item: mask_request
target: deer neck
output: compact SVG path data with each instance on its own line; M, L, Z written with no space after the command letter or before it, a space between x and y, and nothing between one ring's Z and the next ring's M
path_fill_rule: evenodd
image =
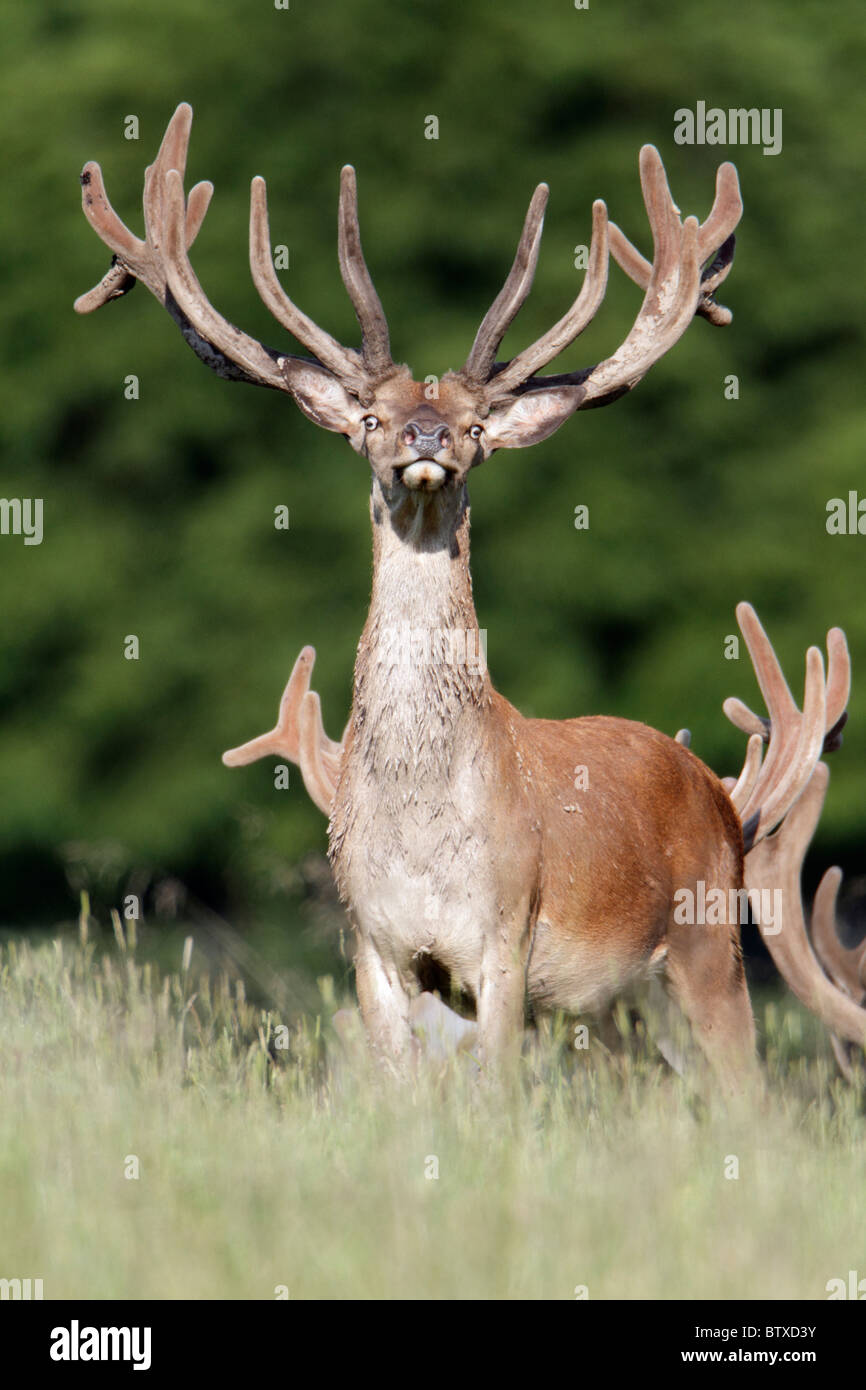
M355 754L361 758L366 771L378 776L416 779L425 772L440 773L455 765L461 752L477 753L492 694L474 606L469 565L469 508L467 490L453 496L434 493L390 506L376 478L370 498L373 533L373 579L371 605L359 646L355 674L352 716Z

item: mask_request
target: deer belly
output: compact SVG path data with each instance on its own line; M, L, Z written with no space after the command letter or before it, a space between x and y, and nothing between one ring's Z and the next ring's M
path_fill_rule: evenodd
M602 1008L624 989L662 964L666 952L662 944L648 950L637 943L611 933L600 932L579 936L573 935L540 918L536 925L527 974L527 990L530 1000L541 1010L560 1009L568 1013L593 1012Z

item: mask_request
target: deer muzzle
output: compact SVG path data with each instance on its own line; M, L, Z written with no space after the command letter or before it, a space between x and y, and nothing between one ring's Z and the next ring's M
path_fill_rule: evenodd
M420 459L406 466L403 470L401 476L402 481L408 489L431 492L440 489L448 477L448 470L440 464L430 459Z

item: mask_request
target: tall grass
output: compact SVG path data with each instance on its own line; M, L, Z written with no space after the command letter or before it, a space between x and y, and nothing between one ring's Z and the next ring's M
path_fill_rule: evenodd
M272 1299L283 1285L292 1298L553 1298L648 1298L824 1298L827 1280L866 1268L864 1197L866 1146L860 1093L837 1080L827 1046L793 1001L759 1008L769 1096L741 1115L715 1111L637 1045L614 1057L597 1045L575 1052L564 1027L543 1028L510 1095L480 1083L471 1058L423 1068L411 1084L387 1083L359 1055L340 1046L331 1026L333 987L323 980L321 1013L285 1021L246 1000L242 983L198 974L188 947L175 973L164 975L142 960L117 920L114 948L98 950L83 933L38 947L12 942L0 956L0 1278L43 1278L45 1297Z

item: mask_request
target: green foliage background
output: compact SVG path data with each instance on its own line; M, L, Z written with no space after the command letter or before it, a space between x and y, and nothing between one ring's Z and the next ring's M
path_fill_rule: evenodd
M536 287L504 346L514 351L557 319L580 288L572 248L588 240L591 199L604 196L615 220L646 248L636 155L644 140L659 144L681 209L706 216L720 159L738 163L746 206L734 270L721 295L736 317L724 332L699 321L630 398L578 417L530 452L498 455L472 477L474 583L495 683L523 712L554 717L602 710L693 733L695 750L722 774L738 769L744 742L720 714L725 695L757 699L748 662L722 658L738 599L756 604L797 690L805 647L838 623L848 632L856 674L850 731L838 756L815 858L863 872L866 610L862 587L865 538L826 535L826 500L862 486L864 447L862 225L866 44L860 4L735 0L720 13L647 1L538 4L465 0L274 5L213 0L49 0L5 9L0 253L2 496L45 498L45 541L37 548L0 536L1 922L48 921L69 910L69 884L89 883L113 903L128 883L173 874L237 919L276 912L293 864L325 845L325 825L299 783L277 793L268 763L230 774L219 753L268 727L299 647L313 642L327 729L337 737L348 712L355 645L365 616L370 571L366 468L339 438L318 432L281 396L218 381L188 352L167 316L144 289L86 319L72 314L72 300L105 272L107 256L80 214L77 175L86 158L100 160L114 207L139 232L141 179L178 100L196 108L188 181L211 177L217 193L193 254L199 277L221 312L270 344L282 341L248 278L246 228L249 177L268 177L273 238L290 246L289 293L335 335L354 343L357 329L336 268L336 189L341 164L358 167L365 251L391 322L393 350L420 375L459 365L509 265L531 188L543 177L553 189ZM673 145L674 110L707 105L783 108L783 152ZM610 352L627 332L641 296L615 267L603 311L563 365L582 366ZM125 634L141 637L140 661L122 659ZM277 503L291 507L290 532L272 528ZM589 504L590 532L574 531L576 504ZM126 374L140 377L140 400L123 399ZM723 399L726 374L740 377L740 400ZM140 140L124 140L125 115L139 116ZM424 139L424 116L439 116L439 141Z

